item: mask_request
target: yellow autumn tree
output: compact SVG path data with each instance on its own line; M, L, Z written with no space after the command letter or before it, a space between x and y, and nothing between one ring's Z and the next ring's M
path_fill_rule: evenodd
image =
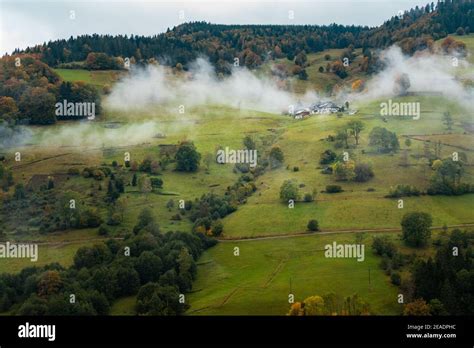
M38 283L38 290L37 292L39 297L46 298L51 295L57 293L62 286L62 281L59 272L55 271L46 271L41 277Z
M351 160L347 160L349 161L339 161L335 163L332 165L333 173L334 176L336 181L348 181L352 180L355 176L355 171L354 173L355 166L355 162Z
M288 313L286 314L289 316L304 316L305 314L303 306L301 302L297 302L293 304L292 304Z
M309 316L320 315L324 315L325 313L325 305L324 300L322 297L315 295L316 296L311 296L305 299L304 302L304 307L305 315Z
M430 308L428 304L422 299L416 299L415 301L408 303L405 305L403 314L406 316L427 316L431 315L430 312Z
M438 159L434 161L432 165L432 169L434 170L438 170L441 166L444 163L440 160Z
M361 92L364 88L364 81L360 79L358 79L352 83L352 90L355 92Z
M338 315L370 315L370 306L366 303L356 294L344 298L341 296L333 293L329 293L322 296L314 295L307 298L303 301L294 303L287 314L289 316L306 316L329 315L335 316Z

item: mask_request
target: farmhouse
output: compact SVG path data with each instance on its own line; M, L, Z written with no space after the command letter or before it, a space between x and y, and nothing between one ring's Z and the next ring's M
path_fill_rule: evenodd
M312 113L310 109L308 108L302 108L297 110L296 110L293 115L295 119L302 119L308 116Z
M343 109L343 108L338 106L334 103L330 101L326 101L328 102L319 102L311 105L310 110L311 108L311 113L316 114L325 114L336 113L344 110Z
M302 119L314 114L329 114L336 113L344 111L344 107L338 105L331 101L327 101L323 102L312 103L309 107L300 106L294 111L289 114L296 119Z

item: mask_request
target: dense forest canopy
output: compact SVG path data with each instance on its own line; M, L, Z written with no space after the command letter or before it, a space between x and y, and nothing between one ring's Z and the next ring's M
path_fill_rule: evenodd
M111 305L117 298L137 294L137 313L144 315L180 315L190 306L178 300L180 294L189 292L197 272L196 260L203 251L216 243L201 234L192 234L180 232L159 233L157 226L150 213L141 213L134 235L128 235L124 241L109 239L106 243L79 248L74 257L73 265L67 268L55 263L40 267L27 267L17 274L0 274L0 311L7 311L19 315L105 315L109 313ZM145 214L150 216L145 223Z
M179 63L185 67L200 55L206 55L219 72L228 72L228 66L233 63L235 58L239 58L240 64L250 68L258 66L267 59L287 57L292 60L300 52L318 52L330 48L345 48L349 46L368 48L383 48L404 40L413 40L408 46L408 51L426 48L428 38L435 40L443 37L460 29L469 32L474 25L474 3L464 0L448 0L436 4L430 3L423 7L416 7L394 16L379 27L371 28L364 26L346 26L334 24L322 26L316 25L226 25L197 22L186 23L167 30L167 32L153 36L119 35L84 35L73 38L52 41L24 50L16 50L12 54L25 53L40 53L44 62L51 66L86 60L90 53L100 52L115 57L127 57L138 62L159 58L161 64L174 66ZM111 61L109 68L113 68L115 63Z
M52 124L56 122L55 105L58 101L67 100L73 102L95 102L96 113L100 113L100 97L96 88L81 81L75 82L68 82L62 81L57 73L46 64L38 60L38 56L26 54L13 57L3 57L0 61L0 119L10 123L33 124Z

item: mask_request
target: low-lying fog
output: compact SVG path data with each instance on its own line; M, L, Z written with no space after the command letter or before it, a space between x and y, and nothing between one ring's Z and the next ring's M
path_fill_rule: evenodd
M230 76L218 79L213 68L206 59L199 58L193 64L186 76L178 78L163 67L151 65L146 68L133 69L127 77L115 84L109 96L105 98L103 105L110 113L119 112L126 114L132 110L141 111L152 108L161 107L167 110L171 108L176 111L181 104L186 108L202 105L217 104L240 109L246 109L277 113L288 110L290 105L303 104L310 104L319 100L332 99L319 96L317 92L311 90L302 96L278 87L278 83L271 77L259 76L245 68L234 68ZM408 74L410 82L409 92L438 92L470 108L473 102L473 89L467 90L454 76L453 57L436 54L423 53L410 57L403 55L399 47L394 46L380 53L385 59L385 68L367 81L365 90L360 93L340 94L331 98L342 102L346 100L364 102L383 97L394 97L395 81L402 74ZM27 128L20 131L12 131L0 126L0 145L6 146L19 145L32 142L44 145L71 146L113 146L137 144L145 142L161 131L159 113L151 112L148 120L133 121L133 116L129 117L126 124L116 130L91 125L86 122L64 124L53 127L37 127L32 131ZM466 59L458 58L458 66L464 68L468 66ZM186 114L181 114L179 118L186 118ZM239 117L236 111L232 117Z

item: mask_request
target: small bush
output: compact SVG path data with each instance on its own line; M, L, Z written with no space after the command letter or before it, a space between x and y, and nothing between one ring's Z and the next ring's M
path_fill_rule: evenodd
M341 186L339 185L327 185L326 188L326 193L338 193L343 191Z
M354 169L355 175L355 176L354 180L358 182L365 182L369 180L374 177L374 173L371 165L370 165L366 163L357 163Z
M174 215L171 217L171 220L175 221L179 221L183 219L182 218L180 214L179 213Z
M118 213L114 212L110 214L109 215L106 224L110 226L115 226L119 225L122 221L121 215Z
M381 261L380 263L380 267L384 270L389 270L391 268L390 265L390 259L386 256L384 256Z
M212 235L217 237L221 235L223 231L223 225L221 221L214 221L212 224Z
M239 172L244 174L249 172L250 170L250 168L249 164L245 163L236 163L234 167Z
M106 236L109 235L109 231L107 227L106 226L102 224L99 228L98 230L98 234L102 236Z
M68 170L68 174L71 175L79 175L80 173L79 169L77 168L69 168Z
M393 198L397 198L407 196L418 196L422 193L416 187L408 185L398 185L395 187L390 189L389 193L386 197Z
M376 254L382 256L386 256L390 258L394 257L397 253L397 249L396 246L391 239L390 239L386 236L374 236L372 245L372 249L375 253Z
M152 188L162 188L163 186L163 180L161 178L151 177L150 180Z
M391 276L391 280L392 284L397 285L395 286L400 286L401 282L401 278L399 273L397 272L392 272Z
M99 181L104 179L106 175L105 174L102 170L98 169L95 169L92 173L92 177L93 175L94 179Z
M333 171L332 167L328 167L324 168L322 171L321 169L321 174L329 174L329 175L333 173Z
M321 154L319 163L323 165L333 164L332 163L337 160L337 155L334 151L330 150L326 150Z
M314 231L319 231L319 224L317 220L313 219L311 220L309 220L307 227L308 230L311 231L316 232Z

